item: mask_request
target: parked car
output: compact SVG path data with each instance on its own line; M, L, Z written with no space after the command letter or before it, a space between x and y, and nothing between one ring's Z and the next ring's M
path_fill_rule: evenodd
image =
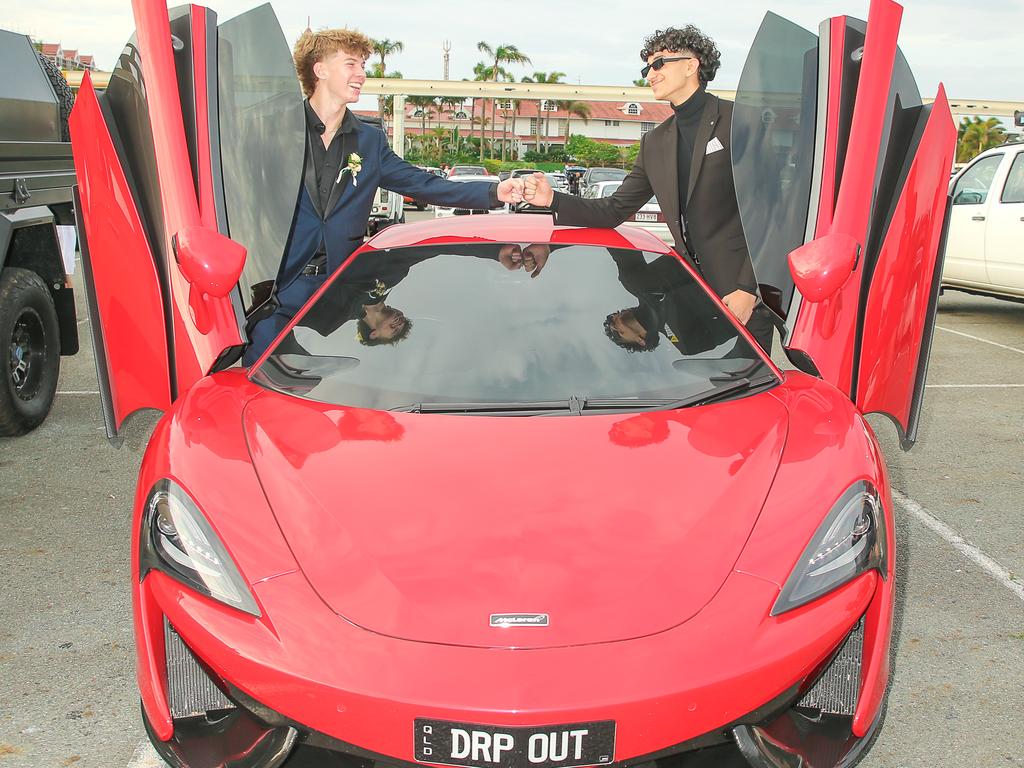
M617 168L607 168L600 167L596 168L589 168L583 175L580 181L579 188L579 194L584 195L588 187L599 182L608 181L620 181L624 179L628 173L626 170Z
M944 287L1003 298L1024 299L1024 143L1004 145L982 152L950 182L952 204L942 281Z
M380 187L374 195L370 213L368 217L366 235L371 236L382 229L392 225L404 223L405 221L403 196L395 192ZM379 117L358 115L358 119L376 127L382 131L386 131L383 122Z
M448 173L448 177L469 176L485 176L489 175L488 171L483 166L467 165L456 165L451 167Z
M453 216L459 216L475 214L503 214L509 212L507 206L495 209L489 209L473 210L440 206L434 205L435 218L445 218ZM450 176L448 180L463 183L471 183L484 184L489 183L496 184L500 183L498 176L490 176L482 177L478 175L467 175L465 176Z
M640 227L651 232L667 242L672 243L672 237L659 203L654 196L642 206L640 210L628 217L623 225ZM607 181L596 183L590 186L584 196L585 198L596 199L613 195L621 185L622 181Z
M550 173L545 173L550 185L555 190L568 193L569 187L566 175L564 173L556 172L552 172Z
M0 84L0 345L5 361L0 367L0 436L21 435L39 426L49 414L57 388L61 357L76 354L79 348L78 327L71 277L75 267L75 244L73 196L75 176L67 123L74 97L60 71L49 60L37 53L28 36L0 29L0 58L4 74Z
M510 178L517 178L530 175L541 172L539 169L531 168L521 168L519 169L513 169L510 173Z
M424 201L419 201L410 196L403 196L403 203L413 205L417 210L422 211L426 209L428 205L428 203ZM444 172L438 167L418 166L418 167L440 177L444 177Z
M102 398L114 436L138 409L163 408L142 463L131 518L131 588L141 717L157 753L177 768L368 762L502 768L656 765L851 766L870 748L885 711L897 576L893 502L881 450L864 413L887 413L906 448L914 443L925 385L955 126L942 89L929 105L905 91L914 80L896 46L900 7L874 0L864 58L845 55L864 38L864 23L845 16L825 21L823 38L769 14L754 41L737 92L732 160L743 223L754 243L770 242L765 232L798 233L794 248L755 249L756 269L784 287L785 345L798 370L779 370L688 263L647 231L556 226L549 216L470 216L385 229L334 272L253 367L231 367L236 347L246 344L245 288L278 263L301 181L304 112L287 42L268 4L214 27L206 8L137 0L138 27L101 102L87 75L71 119L94 304ZM792 183L783 186L762 147L791 149ZM204 140L188 144L199 113L236 130L200 126ZM797 112L768 123L763 114L785 102ZM145 89L134 74L145 56Z

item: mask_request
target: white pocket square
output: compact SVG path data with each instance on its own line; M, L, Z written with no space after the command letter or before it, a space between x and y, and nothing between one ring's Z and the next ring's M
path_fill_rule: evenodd
M717 137L715 137L707 143L705 155L707 155L724 149L723 145Z

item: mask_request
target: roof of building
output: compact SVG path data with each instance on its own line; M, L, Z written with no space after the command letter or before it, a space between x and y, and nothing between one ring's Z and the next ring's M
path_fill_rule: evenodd
M61 50L61 43L42 43L42 52L44 56L53 57L57 55Z
M65 49L63 54L65 59L73 60L77 58L78 54L78 49Z
M669 104L656 102L614 102L584 101L589 109L589 120L615 120L631 122L651 122L660 123L672 116L672 108ZM568 115L567 110L540 111L537 100L519 100L518 116L525 118L538 117L556 119L565 119ZM480 104L488 100L477 99L477 115L484 108L485 114L490 115L490 104ZM445 110L445 114L450 120L450 115L458 111L471 113L471 106ZM412 117L421 107L406 105L406 117ZM628 109L630 104L635 104L638 110L638 114L629 114ZM437 115L437 109L432 109L431 113ZM573 119L582 119L575 115L572 115Z

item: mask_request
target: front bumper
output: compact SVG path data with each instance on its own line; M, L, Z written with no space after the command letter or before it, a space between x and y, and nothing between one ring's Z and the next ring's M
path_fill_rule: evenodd
M137 586L137 619L154 631L139 633L139 673L147 728L158 751L178 768L210 768L224 764L245 768L274 768L293 755L287 766L304 765L302 754L392 765L414 765L412 727L417 717L497 725L539 725L613 719L618 724L614 766L657 762L659 768L701 766L799 766L821 768L852 765L872 737L878 718L865 733L854 735L852 712L841 716L823 715L808 706L808 686L841 661L835 654L884 589L875 574L867 574L817 603L776 619L762 615L778 591L774 583L735 573L697 619L655 636L618 643L527 651L431 645L388 638L354 627L326 609L297 572L270 579L253 589L264 618L245 616L192 593L161 573L151 573ZM199 661L193 661L230 698L192 712L172 710L166 670L175 657L163 630L166 620L178 628ZM707 630L714 625L751 628L720 637Z
M657 752L610 764L611 768L642 765L646 768L834 768L856 764L872 741L880 717L863 738L852 734L852 701L847 697L859 684L859 655L862 649L864 622L860 620L810 691L801 694L799 685L730 723ZM178 681L171 683L172 706L189 713L175 720L174 736L165 742L158 739L143 707L143 716L148 734L161 756L176 768L278 768L288 760L288 766L377 766L419 768L419 764L372 752L297 723L228 684L229 698L211 685L200 664L172 630L168 629L169 644L176 646L167 657ZM210 708L200 714L193 711L205 696ZM828 713L829 708L848 709L846 714ZM853 673L855 685L842 685Z

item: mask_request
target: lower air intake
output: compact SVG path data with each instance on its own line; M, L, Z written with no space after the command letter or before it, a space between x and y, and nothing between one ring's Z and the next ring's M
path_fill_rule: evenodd
M796 703L797 707L813 709L829 714L852 716L855 712L860 685L864 632L864 620L862 618L852 630L838 653L812 688Z
M168 701L172 717L176 719L200 715L204 715L207 711L230 709L236 707L214 683L206 673L176 631L165 618L164 622L168 689Z

